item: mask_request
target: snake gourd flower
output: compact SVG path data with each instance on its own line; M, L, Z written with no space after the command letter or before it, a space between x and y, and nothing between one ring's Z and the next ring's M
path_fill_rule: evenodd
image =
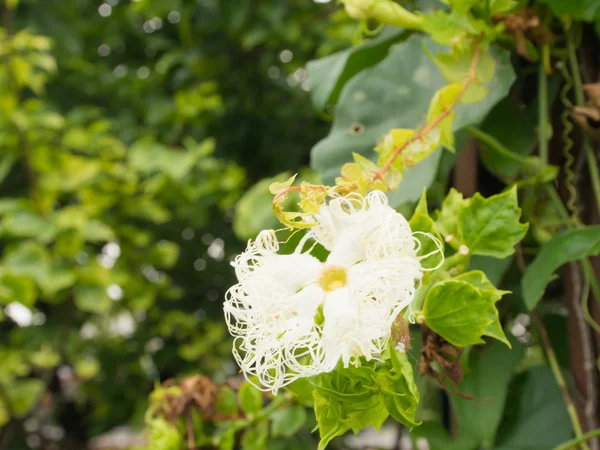
M357 194L334 198L322 206L310 220L315 222L292 254L279 254L279 245L274 230L264 230L233 263L239 282L228 291L224 305L224 311L229 330L234 337L234 357L249 381L256 377L259 389L274 392L301 377L309 377L331 371L341 362L344 367L360 364L360 358L379 359L387 344L395 317L410 306L424 271L419 260L431 255L418 256L420 245L405 218L389 206L383 193L375 191L364 197ZM310 240L320 243L330 253L323 263L304 249ZM428 236L437 243L437 252L441 252L441 244L432 236Z

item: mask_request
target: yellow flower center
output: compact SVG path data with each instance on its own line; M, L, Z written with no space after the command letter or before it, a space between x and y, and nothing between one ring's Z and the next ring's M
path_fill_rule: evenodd
M318 279L318 283L321 288L325 291L329 292L338 289L347 285L347 273L345 267L333 266L327 266L323 271Z

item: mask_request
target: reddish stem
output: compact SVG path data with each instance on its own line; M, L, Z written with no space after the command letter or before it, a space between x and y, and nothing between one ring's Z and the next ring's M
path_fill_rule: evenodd
M424 127L420 132L400 146L396 148L391 156L380 170L373 175L372 181L379 179L383 180L383 174L389 170L395 160L407 146L418 140L423 140L427 134L444 120L453 110L458 104L471 83L476 79L476 70L480 56L480 50L481 46L480 42L476 42L475 46L473 59L470 66L467 78L463 82L461 89L456 97L447 108Z

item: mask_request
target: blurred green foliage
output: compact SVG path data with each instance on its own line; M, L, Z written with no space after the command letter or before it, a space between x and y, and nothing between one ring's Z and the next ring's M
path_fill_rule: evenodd
M122 424L142 425L148 395L155 381L191 373L205 373L220 382L237 372L230 355L231 343L222 323L221 298L232 281L228 261L242 247L232 229L232 208L244 187L263 177L308 164L307 150L325 131L325 124L312 112L308 91L305 61L348 45L356 26L337 10L302 0L286 1L268 0L255 7L251 0L232 2L180 0L70 0L62 1L10 0L1 4L0 53L0 247L0 448L45 445L54 440L64 449L81 449L91 437ZM274 419L274 434L287 434L286 422L297 420L298 413ZM59 433L43 433L44 426L58 426Z

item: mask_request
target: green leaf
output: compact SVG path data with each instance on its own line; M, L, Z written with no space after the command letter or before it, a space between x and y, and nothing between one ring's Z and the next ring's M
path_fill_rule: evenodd
M248 189L236 205L236 212L233 224L234 231L239 238L244 239L250 239L256 237L260 231L267 229L274 229L279 226L279 222L275 216L272 207L273 195L269 191L269 186L273 183L277 182L282 183L290 177L290 172L284 172L273 177L263 179ZM284 201L284 209L289 212L293 200L291 197Z
M82 380L89 380L95 377L100 371L100 364L98 360L93 358L84 358L77 361L74 366L75 372Z
M361 71L376 64L386 56L391 45L407 38L411 34L407 32L400 32L391 27L385 29L375 38L359 46L352 47L348 49L317 60L309 61L306 65L311 86L311 96L314 107L321 111L329 104L335 104L344 85L355 75Z
M288 408L278 410L271 414L269 417L271 421L271 432L274 437L282 436L286 437L290 437L297 433L299 429L303 426L307 418L306 410L303 406L295 405Z
M450 54L441 52L437 53L432 59L440 69L448 83L457 83L462 84L469 75L475 56L475 47L472 42L469 46L453 46ZM471 82L461 98L461 102L468 103L473 103L481 101L488 95L489 91L487 85L493 78L495 71L495 61L490 52L488 44L480 44L479 60L475 69L475 80Z
M453 121L455 113L451 106L457 99L463 87L458 83L454 83L446 86L437 91L431 101L427 116L427 122L430 122L450 110L450 113L439 123L440 135L440 144L451 151L455 151L454 144Z
M238 393L238 398L241 409L247 414L254 414L261 410L263 406L263 402L262 393L248 382L244 382L241 386Z
M495 325L498 319L495 303L500 299L504 292L487 285L488 281L483 273L468 272L460 278L443 281L433 286L429 291L426 298L423 313L427 326L452 344L461 347L483 343L482 335L491 334L497 339L506 340L499 325ZM481 280L481 285L472 284L475 279Z
M472 271L456 276L457 280L465 281L478 288L481 293L493 302L491 306L485 311L489 322L485 328L483 334L498 340L510 347L511 345L505 335L500 322L498 311L494 305L501 297L509 292L496 289L493 284L489 281L484 273L480 271Z
M19 210L6 214L0 224L0 229L3 234L16 237L38 237L47 233L49 226L47 221L37 214L26 210Z
M216 397L215 403L215 407L218 413L227 416L236 416L238 412L237 400L236 395L232 389L226 386L220 387Z
M421 245L418 255L422 256L430 254L438 250L436 243L431 237L421 234L428 233L437 239L442 248L441 250L427 258L421 260L422 267L431 268L437 267L442 260L443 256L443 240L438 232L434 220L429 216L425 189L412 217L409 222L410 227L415 236L419 241Z
M169 269L174 267L178 260L179 256L179 247L176 243L164 240L161 240L153 247L150 253L150 258L152 262L156 267Z
M268 424L267 420L261 420L252 427L246 430L241 440L241 450L262 450L267 448L268 430Z
M600 16L600 4L595 0L571 0L567 1L561 0L541 0L541 3L547 4L555 15L561 18L565 18L569 17L576 20L592 21Z
M453 408L460 429L477 440L478 444L483 448L492 448L495 441L496 432L502 418L510 380L517 365L523 356L524 348L513 337L512 342L513 346L512 350L498 342L493 342L487 347L471 351L468 364L469 372L465 375L458 388L463 393L473 396L475 401L462 398L458 396L450 396Z
M18 275L8 273L0 276L0 303L8 304L9 303L15 301L22 303L25 307L32 307L35 303L37 296L37 291L34 284L30 278L26 276Z
M477 448L475 438L464 432L459 428L456 438L452 438L441 423L431 421L424 423L410 432L410 436L413 444L413 448L417 449L420 442L426 440L428 444L428 448L432 450L473 450Z
M228 430L223 433L220 437L219 442L218 440L219 450L233 450L235 446L235 432L232 430Z
M485 273L489 281L495 286L500 285L506 273L515 257L511 256L503 259L499 259L487 256L481 256L475 255L470 260L469 270L479 270Z
M6 406L3 402L4 401L0 400L0 427L2 427L11 420Z
M504 258L514 253L514 245L520 241L526 233L529 225L518 222L522 211L518 206L517 191L515 186L505 192L486 198L477 193L471 199L462 199L462 195L453 190L451 190L438 215L438 227L450 245L456 249L463 245L467 246L469 254L492 256L498 258Z
M313 393L314 387L307 378L299 378L290 384L284 387L285 390L292 393L297 400L302 404L308 406L313 406Z
M420 398L413 374L412 366L409 361L406 353L394 350L391 340L389 346L391 366L387 365L384 370L378 370L378 381L383 394L385 406L390 415L397 421L412 429L420 424L414 420L416 413Z
M25 241L25 242L9 247L5 255L4 262L4 267L13 273L32 277L37 280L43 277L48 273L50 265L50 256L45 248L38 244L32 241Z
M35 406L36 402L40 400L45 388L44 381L37 379L25 379L23 380L14 381L7 393L10 403L10 409L16 417L23 417Z
M543 296L546 286L553 278L554 271L567 262L581 259L588 256L593 256L600 253L600 226L596 226L579 229L562 231L555 235L550 241L543 245L540 252L528 267L522 279L522 293L525 304L529 310L533 309Z
M352 153L358 153L372 160L377 159L373 148L377 141L386 135L393 128L417 128L423 125L423 118L427 113L432 98L438 90L447 84L432 61L423 52L424 37L415 35L391 48L388 56L377 64L357 74L343 88L336 108L334 121L330 134L312 149L311 166L321 174L325 183L329 184L339 175L343 164L352 161ZM483 102L469 105L460 105L456 108L453 128L455 132L467 125L481 121L493 106L506 95L514 79L514 73L510 64L508 52L497 50L493 57L497 64L495 75L488 85L493 88ZM427 158L412 168L406 169L401 189L390 194L390 205L396 206L404 202L418 200L424 187L433 183L441 154L437 149Z
M317 420L320 438L318 449L323 450L332 439L352 429L355 433L372 424L378 430L389 415L386 409L382 395L376 393L375 373L371 367L363 366L358 368L346 369L337 369L333 372L320 375L314 379L315 389L313 393L315 412Z
M112 305L112 301L108 296L104 287L100 285L90 284L78 284L74 290L74 300L78 309L87 312L99 314L108 312Z
M572 428L563 398L549 367L537 367L519 375L510 388L504 415L506 420L500 426L495 450L513 450L517 449L538 450L548 450L572 438Z
M64 268L54 267L37 280L40 287L44 295L48 297L52 297L61 290L71 287L77 282L77 278L73 270Z

